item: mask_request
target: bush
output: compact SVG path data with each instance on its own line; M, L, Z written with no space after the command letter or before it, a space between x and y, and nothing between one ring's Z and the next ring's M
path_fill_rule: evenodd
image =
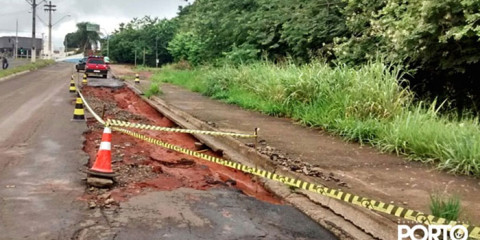
M161 90L158 82L153 82L150 86L148 90L145 93L145 94L149 99L152 96L161 94L162 92Z

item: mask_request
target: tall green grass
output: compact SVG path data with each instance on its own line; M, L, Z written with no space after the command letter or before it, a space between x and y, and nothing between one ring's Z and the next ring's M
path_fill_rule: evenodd
M461 209L461 206L459 197L455 196L443 196L439 194L432 194L430 197L430 208L432 215L439 217L444 218L450 221L457 221L459 217Z
M410 90L399 87L402 80L400 69L377 62L367 64L358 68L352 68L344 66L331 67L326 64L318 62L300 66L291 64L277 65L266 62L260 62L254 64L238 66L226 66L219 68L206 67L189 70L177 70L170 67L163 68L161 72L154 75L154 80L174 83L223 101L272 115L290 117L308 126L320 127L350 140L370 144L386 152L393 152L404 155L413 160L437 164L438 168L445 169L459 174L480 176L480 130L477 118L466 118L460 121L452 120L456 117L439 115L438 110L434 108L435 104L414 103Z
M3 70L0 69L0 78L6 77L14 74L29 70L33 70L46 66L47 66L52 64L56 62L52 60L38 60L34 63L30 63L16 67Z

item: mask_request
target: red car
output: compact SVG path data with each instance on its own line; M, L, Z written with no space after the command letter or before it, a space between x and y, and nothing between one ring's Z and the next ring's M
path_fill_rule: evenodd
M106 62L105 62L103 57L89 57L87 60L85 68L85 74L88 76L95 75L99 76L99 75L104 77L102 78L107 78L109 67Z

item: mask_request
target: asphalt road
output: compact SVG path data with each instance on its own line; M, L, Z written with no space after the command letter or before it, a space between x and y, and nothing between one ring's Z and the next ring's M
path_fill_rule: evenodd
M85 161L85 156L82 151L82 133L85 128L85 123L69 121L73 115L72 95L68 93L68 83L71 72L70 64L57 64L52 66L16 77L0 83L0 227L1 239L68 239L73 233L75 224L83 219L84 203L75 200L82 195L84 188L80 180L82 176L78 170Z
M220 188L204 191L183 188L172 191L156 191L152 190L121 203L119 207L114 209L88 209L87 203L80 199L86 188L82 179L86 176L79 171L87 161L86 155L82 150L82 134L86 127L85 122L72 122L74 95L67 92L72 68L71 64L59 63L0 83L0 239L257 239L337 239L296 209L286 205L276 205L260 201L228 188Z

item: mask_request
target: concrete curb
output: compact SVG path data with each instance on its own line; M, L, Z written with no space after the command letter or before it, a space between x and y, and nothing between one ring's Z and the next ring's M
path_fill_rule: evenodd
M283 184L270 180L260 179L268 189L300 210L336 235L341 239L390 239L395 238L397 231L397 224L391 219L372 211L351 205L338 201L333 200L327 197L302 190L292 190ZM312 182L318 182L316 179L297 174L277 168L268 158L258 153L253 149L246 146L242 143L234 138L228 137L217 138L203 135L193 134L196 138L227 159L232 159L243 164L262 168L286 176L293 177ZM171 120L180 126L185 128L205 130L218 131L217 129L212 127L204 122L168 104L158 97L153 97L150 99L143 99L158 111ZM135 86L132 82L125 81L126 85L137 94L141 95L142 91Z
M2 82L8 80L17 76L19 76L30 72L33 70L27 70L25 71L24 71L16 73L13 74L2 78L0 78L0 82Z

